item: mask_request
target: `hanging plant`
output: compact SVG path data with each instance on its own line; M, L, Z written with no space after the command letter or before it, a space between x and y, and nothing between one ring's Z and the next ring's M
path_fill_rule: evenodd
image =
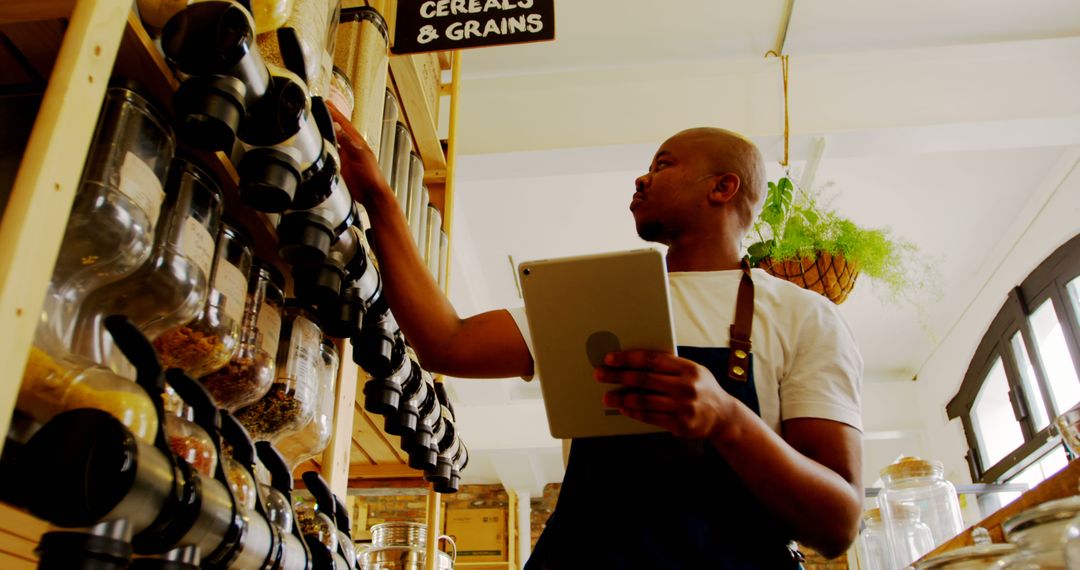
M768 184L768 191L762 211L754 224L753 241L748 248L751 265L763 269L773 275L822 294L837 304L846 300L861 273L884 286L892 298L908 297L910 287L921 287L925 281L924 266L919 267L916 259L917 249L911 242L894 237L889 230L865 228L829 209L819 206L817 195L797 189L788 176Z

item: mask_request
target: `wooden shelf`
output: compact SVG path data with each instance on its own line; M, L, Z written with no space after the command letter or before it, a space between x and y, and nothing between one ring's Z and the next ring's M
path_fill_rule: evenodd
M238 187L239 178L234 166L229 158L223 153L192 152L216 179L222 190L225 209L229 218L239 224L251 239L256 256L273 265L285 276L287 293L292 291L292 280L290 266L278 255L276 230L266 215L249 207L240 199ZM160 104L171 113L173 93L177 90L179 83L135 12L128 15L120 50L113 71L115 76L136 80Z
M447 164L441 141L438 136L438 99L440 95L441 75L442 69L438 55L434 53L427 54L391 55L390 62L392 79L396 89L401 107L425 167L425 183L432 180L445 181Z
M13 332L12 341L0 350L13 371L3 376L9 389L0 391L0 410L11 411L41 302L67 219L56 213L69 211L97 115L109 77L120 77L137 81L148 96L170 112L178 81L129 2L114 0L1 0L0 5L0 30L25 63L21 81L48 82L45 98L0 229L0 273L0 325ZM349 392L337 400L346 434L332 442L327 455L310 467L330 467L329 453L348 458L348 465L341 471L351 487L396 484L428 487L422 472L409 468L398 438L384 432L383 418L363 411L361 394L354 388L366 379L355 374ZM390 80L402 104L402 113L415 138L436 203L441 207L448 174L447 153L438 135L439 98L450 92L441 82L441 73L452 64L449 53L390 57ZM257 256L275 265L286 277L291 291L291 270L278 254L276 233L267 216L246 206L239 198L237 172L226 154L193 152L221 185L227 215L248 233ZM366 2L386 14L397 7L393 0ZM28 244L36 242L38 249L32 252Z
M69 17L72 13L76 4L75 0L4 0L0 5L0 24L18 23Z
M1001 525L1011 517L1045 502L1076 495L1078 482L1080 484L1080 461L1073 460L1065 468L1033 488L1025 492L1016 500L988 516L975 525L965 530L955 537L942 544L924 556L920 560L925 560L954 549L973 545L972 532L975 527L982 527L988 531L994 543L1006 542Z

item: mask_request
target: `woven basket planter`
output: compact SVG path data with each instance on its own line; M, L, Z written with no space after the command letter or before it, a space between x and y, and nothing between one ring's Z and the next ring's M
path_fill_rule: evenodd
M859 272L859 264L849 262L841 256L820 252L816 259L788 260L781 262L776 262L769 258L764 259L758 263L758 267L776 277L786 280L806 289L812 290L825 296L836 304L843 303L855 285Z

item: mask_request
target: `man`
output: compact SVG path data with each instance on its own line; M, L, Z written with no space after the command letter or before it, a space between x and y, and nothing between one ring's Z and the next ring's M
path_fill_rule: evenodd
M740 245L763 201L764 165L756 146L741 137L718 128L684 130L662 143L646 173L638 178L630 205L640 237L666 245L679 356L641 351L612 352L596 371L596 380L617 385L604 401L628 416L662 427L670 433L574 440L559 501L526 568L798 568L789 540L797 540L832 558L843 553L855 537L861 509L861 445L859 392L863 364L852 337L833 304L821 296L741 265ZM403 217L371 151L345 118L336 113L345 181L372 218L376 252L394 252L379 257L385 292L398 322L427 370L460 377L529 377L534 369L523 311L494 311L461 319L423 267Z

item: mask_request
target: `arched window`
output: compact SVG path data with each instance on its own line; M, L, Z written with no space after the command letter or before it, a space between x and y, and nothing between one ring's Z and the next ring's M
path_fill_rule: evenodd
M1036 483L1065 465L1068 459L1052 424L1056 416L1080 403L1080 239L1078 235L1056 250L1010 293L982 339L970 363L960 389L945 408L950 419L961 418L969 448L967 458L973 481L983 483L1014 481Z

